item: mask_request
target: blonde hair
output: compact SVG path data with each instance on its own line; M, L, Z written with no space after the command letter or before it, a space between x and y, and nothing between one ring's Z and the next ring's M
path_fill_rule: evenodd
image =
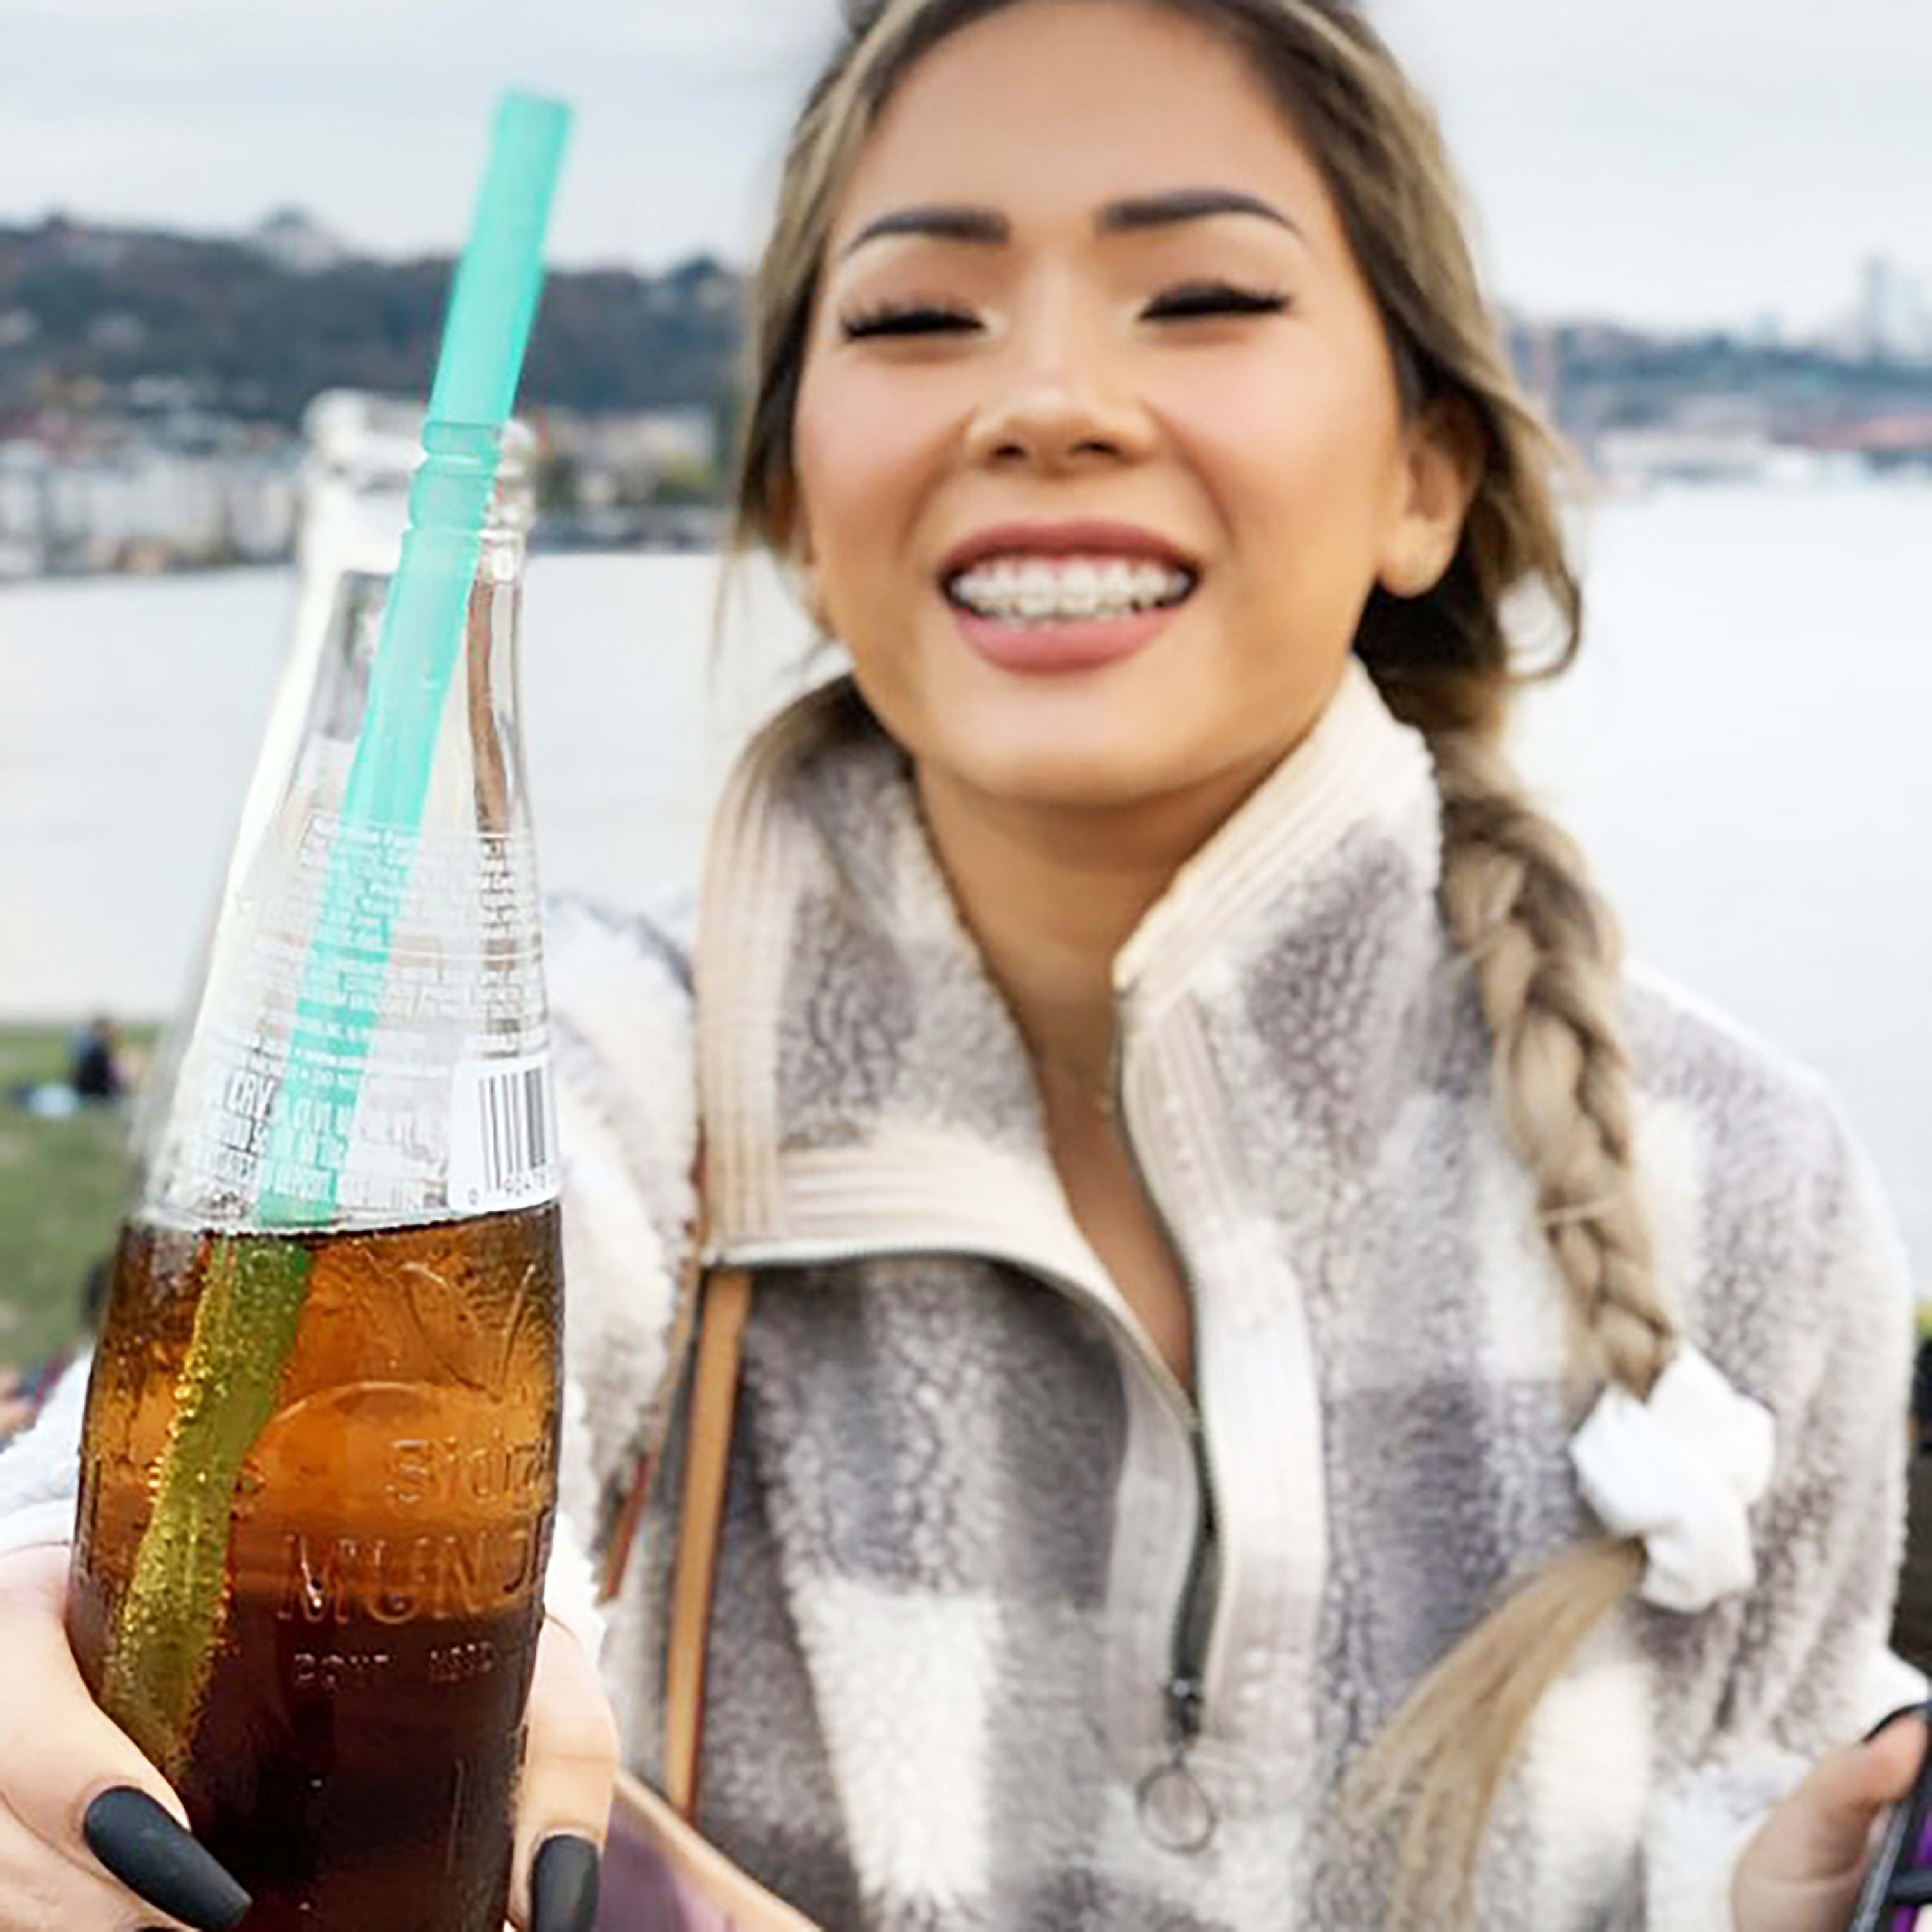
M1452 412L1481 449L1480 476L1454 560L1432 591L1409 600L1373 592L1354 644L1393 712L1424 733L1432 749L1443 806L1442 914L1471 968L1491 1040L1492 1100L1508 1139L1534 1182L1540 1226L1568 1302L1580 1396L1613 1381L1643 1399L1675 1348L1675 1324L1659 1293L1632 1156L1628 1072L1616 1030L1619 938L1575 845L1528 797L1500 749L1510 700L1520 684L1567 668L1580 642L1582 591L1568 560L1552 484L1558 448L1522 394L1480 292L1454 182L1433 113L1349 0L1139 0L1211 26L1240 46L1320 167L1382 318L1406 412ZM1642 1575L1642 1547L1598 1539L1561 1554L1516 1588L1424 1678L1350 1778L1352 1802L1402 1820L1396 1909L1404 1918L1465 1917L1489 1812L1540 1700L1593 1628ZM757 280L735 523L738 546L788 549L798 509L792 426L827 238L838 199L868 134L900 82L932 46L968 25L1026 0L889 0L849 10L847 35L808 98L790 146L776 226ZM1540 664L1520 661L1504 607L1528 590L1555 620L1558 647Z

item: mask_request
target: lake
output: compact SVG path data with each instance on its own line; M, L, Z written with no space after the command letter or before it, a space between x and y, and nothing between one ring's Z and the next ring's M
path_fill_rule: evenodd
M1904 482L1772 489L1683 488L1601 506L1586 532L1589 641L1573 674L1526 704L1517 750L1532 778L1591 850L1640 953L1826 1075L1880 1165L1928 1292L1932 1292L1932 1029L1926 1003L1932 931L1932 483ZM161 1014L179 998L225 858L270 694L291 597L289 573L274 570L174 580L41 583L0 589L0 1018ZM805 627L770 578L753 571L739 584L714 658L715 562L701 556L538 556L530 565L524 631L528 748L547 883L634 903L692 874L708 803L738 735L806 643Z

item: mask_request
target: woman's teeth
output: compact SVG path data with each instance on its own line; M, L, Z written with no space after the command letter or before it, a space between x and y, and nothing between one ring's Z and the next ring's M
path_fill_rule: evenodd
M952 600L980 616L1010 622L1040 622L1118 617L1180 602L1193 589L1196 579L1189 572L1151 560L1111 557L1028 558L991 559L950 578L945 588Z

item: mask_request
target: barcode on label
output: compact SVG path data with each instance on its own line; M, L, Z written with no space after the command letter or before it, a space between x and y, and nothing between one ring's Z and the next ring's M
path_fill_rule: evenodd
M550 1198L558 1190L554 1108L549 1057L544 1054L524 1058L467 1063L458 1069L452 1100L448 1195L449 1205L459 1211L484 1211L533 1204Z

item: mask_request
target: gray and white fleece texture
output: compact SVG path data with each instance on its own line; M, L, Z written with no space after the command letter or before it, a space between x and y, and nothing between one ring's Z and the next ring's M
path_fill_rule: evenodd
M1318 728L1178 880L1120 958L1121 1117L1195 1292L1198 1407L1173 1384L1072 1220L1053 1173L1022 1041L959 922L926 839L904 760L843 686L795 706L747 755L721 808L706 875L694 1007L682 950L655 927L571 908L552 928L570 1304L565 1508L587 1539L606 1516L663 1381L699 1110L712 1254L757 1271L714 1608L699 1822L745 1868L836 1932L1355 1932L1384 1922L1382 1849L1342 1829L1332 1800L1346 1764L1502 1584L1588 1530L1566 1451L1579 1414L1561 1292L1535 1228L1532 1187L1497 1134L1478 1005L1436 910L1439 811L1426 751L1354 670ZM1812 1756L1909 1694L1883 1648L1900 1537L1910 1295L1905 1262L1869 1173L1816 1084L1669 987L1631 974L1624 1016L1638 1086L1638 1153L1664 1277L1691 1340L1778 1418L1774 1480L1754 1514L1756 1586L1695 1618L1627 1606L1550 1696L1496 1814L1475 1919L1488 1932L1723 1932L1736 1850ZM1163 1692L1203 1504L1197 1430L1216 1528L1200 1735L1187 1759L1217 1820L1204 1849L1171 1849L1136 1796L1172 1751ZM603 1663L633 1762L648 1774L656 1754L676 1429L610 1625ZM33 1442L0 1462L0 1508L34 1493Z

